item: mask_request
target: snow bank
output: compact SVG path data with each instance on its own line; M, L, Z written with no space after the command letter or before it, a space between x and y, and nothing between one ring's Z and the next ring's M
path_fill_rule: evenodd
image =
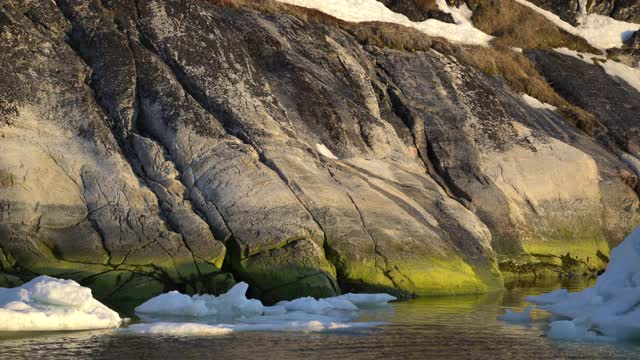
M122 321L117 313L111 310L93 298L90 289L83 287L71 280L62 280L44 276L40 276L19 287L13 288L0 288L0 331L36 331L79 330L114 328L119 326Z
M551 322L549 336L558 339L563 339L597 341L614 339L623 340L640 338L640 228L638 228L619 246L612 250L610 262L605 272L599 277L595 286L578 293L570 293L564 290L556 291L545 295L528 297L527 301L537 304L539 308L546 310L564 320Z
M629 23L613 19L607 16L595 14L582 16L578 19L579 25L577 28L579 35L585 39L595 47L603 49L622 47L624 42L630 39L634 32L640 28L640 24Z
M524 101L530 106L537 109L543 109L553 111L558 110L555 106L545 103L542 102L537 99L526 94L522 95Z
M516 312L510 309L507 309L505 314L498 317L498 319L506 322L515 323L527 323L532 321L530 314L533 308L532 306L529 306L521 312Z
M599 60L597 61L598 65L602 67L608 75L621 79L634 88L640 93L640 70L612 60L592 54L582 54L566 48L553 49L559 53L574 57L590 64L594 64L594 59Z
M624 41L628 40L635 30L640 29L640 25L616 20L606 16L594 14L587 14L586 9L586 2L581 0L581 14L577 20L579 26L575 27L568 23L552 12L541 8L526 0L514 0L519 3L530 8L543 16L560 28L571 34L581 37L588 41L591 45L597 48L604 49L615 47L621 47Z
M352 22L363 22L372 21L394 23L414 28L434 37L442 37L456 43L487 46L493 37L475 28L469 19L469 11L467 7L451 8L443 1L439 1L438 5L443 11L451 13L456 23L452 24L433 19L429 19L422 22L413 22L405 16L390 10L377 0L277 0L280 2L315 9L340 19Z
M136 324L120 330L126 333L147 333L220 335L235 331L320 331L346 329L375 326L380 323L355 323L350 321L356 318L358 310L366 308L384 306L397 298L386 294L346 294L334 297L321 299L306 297L288 301L282 301L273 306L265 306L258 300L246 298L247 283L239 283L226 293L219 296L207 295L188 296L175 291L157 296L144 303L135 309L137 316L151 324Z

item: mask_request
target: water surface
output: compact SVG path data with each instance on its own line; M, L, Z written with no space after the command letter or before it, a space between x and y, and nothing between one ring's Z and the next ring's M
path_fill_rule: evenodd
M510 282L506 291L476 296L426 298L395 303L390 308L362 311L358 321L386 321L385 325L369 329L328 333L258 332L235 333L222 336L190 336L126 335L108 331L69 332L65 333L24 333L0 334L0 359L205 359L368 359L640 359L640 345L626 344L589 344L550 341L545 336L548 315L541 311L533 311L534 322L528 326L507 324L495 319L507 308L525 308L524 296L544 293L562 287L576 291L588 286L588 281L564 281Z

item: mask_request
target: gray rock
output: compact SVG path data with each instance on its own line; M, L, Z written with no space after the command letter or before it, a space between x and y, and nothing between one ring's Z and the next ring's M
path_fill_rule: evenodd
M424 21L428 19L434 19L449 23L454 23L454 20L451 14L439 10L434 0L433 3L432 8L427 8L423 5L419 5L415 0L377 0L384 4L388 8L396 13L400 13L406 16L411 20L417 22Z
M249 281L252 294L270 302L306 295L329 296L344 291L385 291L402 296L481 292L503 286L498 261L504 271L529 274L544 271L600 270L603 257L638 221L637 177L616 149L637 155L638 132L628 132L637 95L608 114L613 99L629 89L595 69L586 69L580 81L602 81L607 100L580 104L599 117L609 116L598 142L613 145L606 149L553 111L533 108L498 79L476 71L435 50L413 53L362 46L349 33L330 25L199 2L148 0L25 2L4 0L0 9L0 225L0 272L26 280L39 274L73 278L92 288L97 297L126 311L150 296L174 289L190 293L225 291L236 279ZM562 68L557 76L543 65L554 57L545 55L543 60L533 59L546 77L564 79L574 70ZM574 84L561 94L570 98Z
M640 23L640 4L635 0L588 0L585 5L588 13L609 16L617 20L636 23ZM580 1L576 0L529 0L534 4L542 8L554 13L564 20L574 25L577 25L577 20L581 12Z
M588 2L588 13L599 14L609 16L615 19L628 22L640 23L640 4L635 0L595 0Z
M592 272L605 266L595 254L608 252L609 245L616 245L638 220L638 200L631 188L618 175L627 169L624 163L570 125L555 111L532 109L502 84L457 63L454 59L435 53L410 55L397 52L383 52L378 58L378 64L390 78L388 91L390 107L412 128L420 155L434 177L442 182L449 193L475 212L492 231L492 247L500 256L504 271L519 270L505 267L515 259L521 263L544 262L555 270L561 257L569 253ZM616 199L625 203L623 207L603 199Z
M580 12L580 0L531 0L529 1L539 7L552 12L557 15L563 20L575 26L577 25L577 17Z

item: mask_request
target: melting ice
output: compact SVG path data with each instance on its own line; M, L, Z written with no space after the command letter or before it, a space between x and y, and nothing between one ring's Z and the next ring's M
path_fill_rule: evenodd
M46 276L40 276L21 286L14 288L0 288L0 331L42 331L102 329L118 327L122 321L117 313L113 311L93 298L90 288L83 287L74 281L57 279Z
M246 298L248 285L242 281L226 293L219 296L207 295L187 295L174 291L153 298L136 308L136 313L145 323L132 325L119 330L126 333L159 334L186 334L219 335L237 331L318 331L351 329L375 326L381 324L376 322L352 322L357 316L359 309L384 306L397 298L386 294L346 294L334 297L319 299L304 297L289 301L282 301L272 306L265 306L258 300Z
M559 320L551 322L548 337L565 340L608 341L613 339L620 340L640 340L640 228L638 228L619 246L612 250L610 262L605 272L599 277L595 286L576 293L570 293L565 290L560 290L539 296L528 297L527 301L537 304L539 308L549 311Z

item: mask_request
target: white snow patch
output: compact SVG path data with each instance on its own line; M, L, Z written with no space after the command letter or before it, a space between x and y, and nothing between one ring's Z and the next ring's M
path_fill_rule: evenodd
M506 310L505 314L498 317L498 320L500 320L511 323L527 323L532 321L530 314L533 308L532 306L529 306L521 312L517 312L510 309Z
M451 11L448 4L447 5L446 0L436 0L436 4L439 10L446 13L451 13Z
M640 337L640 265L640 228L637 228L621 245L612 250L610 262L605 272L599 277L595 286L578 293L570 293L566 291L557 291L545 295L528 297L526 300L535 304L540 308L548 311L564 320L551 322L549 336L556 339L596 341L635 339Z
M46 276L40 276L21 286L14 288L0 288L0 331L44 331L101 329L118 327L122 321L117 313L113 311L93 298L90 288L83 287L74 281L57 279Z
M316 148L318 152L322 155L326 157L334 160L338 160L338 157L337 157L332 153L330 149L329 149L323 144L316 144Z
M640 25L616 20L607 16L595 14L581 16L578 20L579 24L577 28L579 35L585 39L595 47L602 49L615 48L622 47L624 42L630 39L634 32L640 29Z
M639 92L640 92L640 69L634 68L618 62L609 59L606 63L600 63L599 65L603 67L606 72L611 76L617 77L625 81Z
M582 11L577 20L578 26L576 27L564 21L557 15L550 11L541 8L525 0L515 0L519 3L528 7L542 15L557 26L571 34L584 38L593 46L600 49L606 49L614 47L621 47L624 41L628 40L635 30L640 29L640 25L616 20L606 16L594 14L586 14L585 4L582 0Z
M137 315L149 324L136 324L120 330L127 333L147 333L220 335L235 331L322 331L376 326L381 323L362 323L350 322L357 317L358 309L383 306L397 298L386 294L346 294L334 297L321 299L306 297L288 301L282 301L273 306L265 306L258 300L245 298L248 284L241 282L226 293L219 296L207 295L188 296L175 291L157 296L144 303L135 309Z
M608 75L621 79L634 88L640 93L640 69L634 68L621 63L592 54L584 54L565 48L553 49L559 53L574 57L590 64L594 64L594 60L597 60L597 64L603 68Z
M443 0L437 4L442 9L448 9L456 23L452 24L433 19L429 19L421 22L413 22L405 16L390 10L377 0L277 0L280 2L315 9L345 21L356 22L374 21L394 23L414 28L430 36L445 38L455 43L488 46L490 41L493 37L475 28L469 20L468 9L458 8L450 8Z
M530 106L537 109L543 109L553 111L557 110L558 109L554 106L547 103L544 103L535 98L530 96L526 94L523 94L522 97L525 102L526 103Z
M454 12L458 15L470 22L473 15L473 14L472 10L468 7L466 3L463 2L457 9L453 8ZM458 21L457 18L456 21Z

